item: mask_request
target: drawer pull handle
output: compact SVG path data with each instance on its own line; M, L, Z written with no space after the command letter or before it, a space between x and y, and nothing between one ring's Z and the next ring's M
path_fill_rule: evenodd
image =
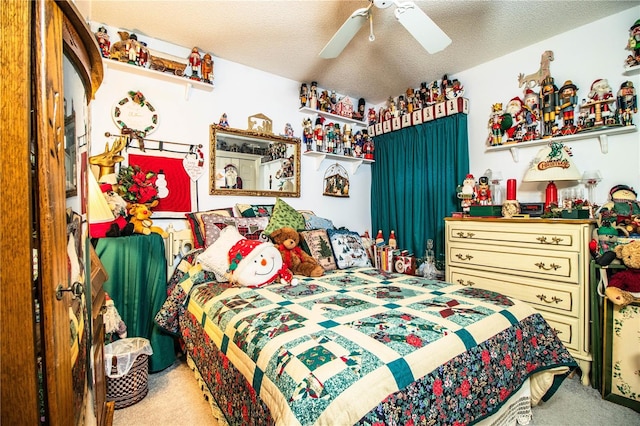
M466 281L466 282L462 279L458 279L456 282L461 285L464 286L474 286L475 284L474 282L470 281Z
M473 256L469 255L470 254L463 255L458 253L456 256L459 260L469 260L473 259Z
M563 332L555 328L552 328L553 332L557 335L563 334L561 333Z
M553 244L557 245L561 243L564 240L561 238L557 237L553 237L551 238L551 242L547 241L547 237L545 236L541 236L536 239L542 244L547 244L551 245Z
M475 234L470 232L466 233L466 234L463 232L458 232L457 235L460 238L471 238L475 236Z
M538 299L546 303L555 303L557 304L563 301L559 298L555 296L552 297L551 300L547 299L547 296L543 294L541 294L536 296Z
M546 267L544 263L540 262L538 263L536 263L535 266L538 266L539 269L548 270L546 271L553 270L557 270L562 266L553 263L548 267Z

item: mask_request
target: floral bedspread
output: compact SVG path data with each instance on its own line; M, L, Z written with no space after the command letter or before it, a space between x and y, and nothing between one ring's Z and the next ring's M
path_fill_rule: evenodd
M387 273L370 268L339 270L318 278L299 277L296 285L272 285L258 289L240 288L213 282L197 265L174 274L171 292L163 309L156 317L156 322L167 330L181 333L205 380L209 379L211 388L223 386L221 376L232 380L231 388L239 391L239 405L227 394L219 404L232 423L277 424L353 424L374 425L407 424L472 424L497 411L508 397L519 389L532 373L560 366L576 367L575 362L540 315L526 304L496 293L413 276ZM206 354L217 367L209 370L204 361Z

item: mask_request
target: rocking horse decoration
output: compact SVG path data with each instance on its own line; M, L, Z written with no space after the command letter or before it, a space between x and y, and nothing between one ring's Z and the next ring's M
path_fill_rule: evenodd
M550 62L554 60L554 56L553 51L547 50L542 54L540 63L540 67L537 72L527 75L520 73L518 77L519 88L524 86L524 90L531 89L536 86L542 86L543 82L546 78L551 77L550 70Z

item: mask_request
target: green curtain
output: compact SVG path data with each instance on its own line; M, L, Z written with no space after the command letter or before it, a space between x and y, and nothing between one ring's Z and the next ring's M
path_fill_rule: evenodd
M423 257L426 249L427 239L433 239L436 259L444 260L444 218L459 210L459 205L456 195L456 186L460 184L469 171L467 114L457 114L375 137L375 161L372 165L371 205L372 219L372 237L376 236L378 230L382 230L386 242L391 230L395 231L398 248L407 249L419 257Z

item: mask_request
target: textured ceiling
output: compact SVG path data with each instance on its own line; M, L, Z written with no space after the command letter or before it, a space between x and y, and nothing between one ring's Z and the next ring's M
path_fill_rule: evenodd
M445 73L451 75L561 33L640 4L633 1L414 1L453 41L444 51L429 55L394 17L393 7L386 9L372 8L375 42L368 41L369 26L365 24L337 59L322 59L317 55L354 10L368 6L368 1L224 1L76 0L76 4L89 20L186 47L194 46L217 57L301 82L318 81L319 87L332 90L355 98L364 97L368 103L377 104L425 81L439 80Z

